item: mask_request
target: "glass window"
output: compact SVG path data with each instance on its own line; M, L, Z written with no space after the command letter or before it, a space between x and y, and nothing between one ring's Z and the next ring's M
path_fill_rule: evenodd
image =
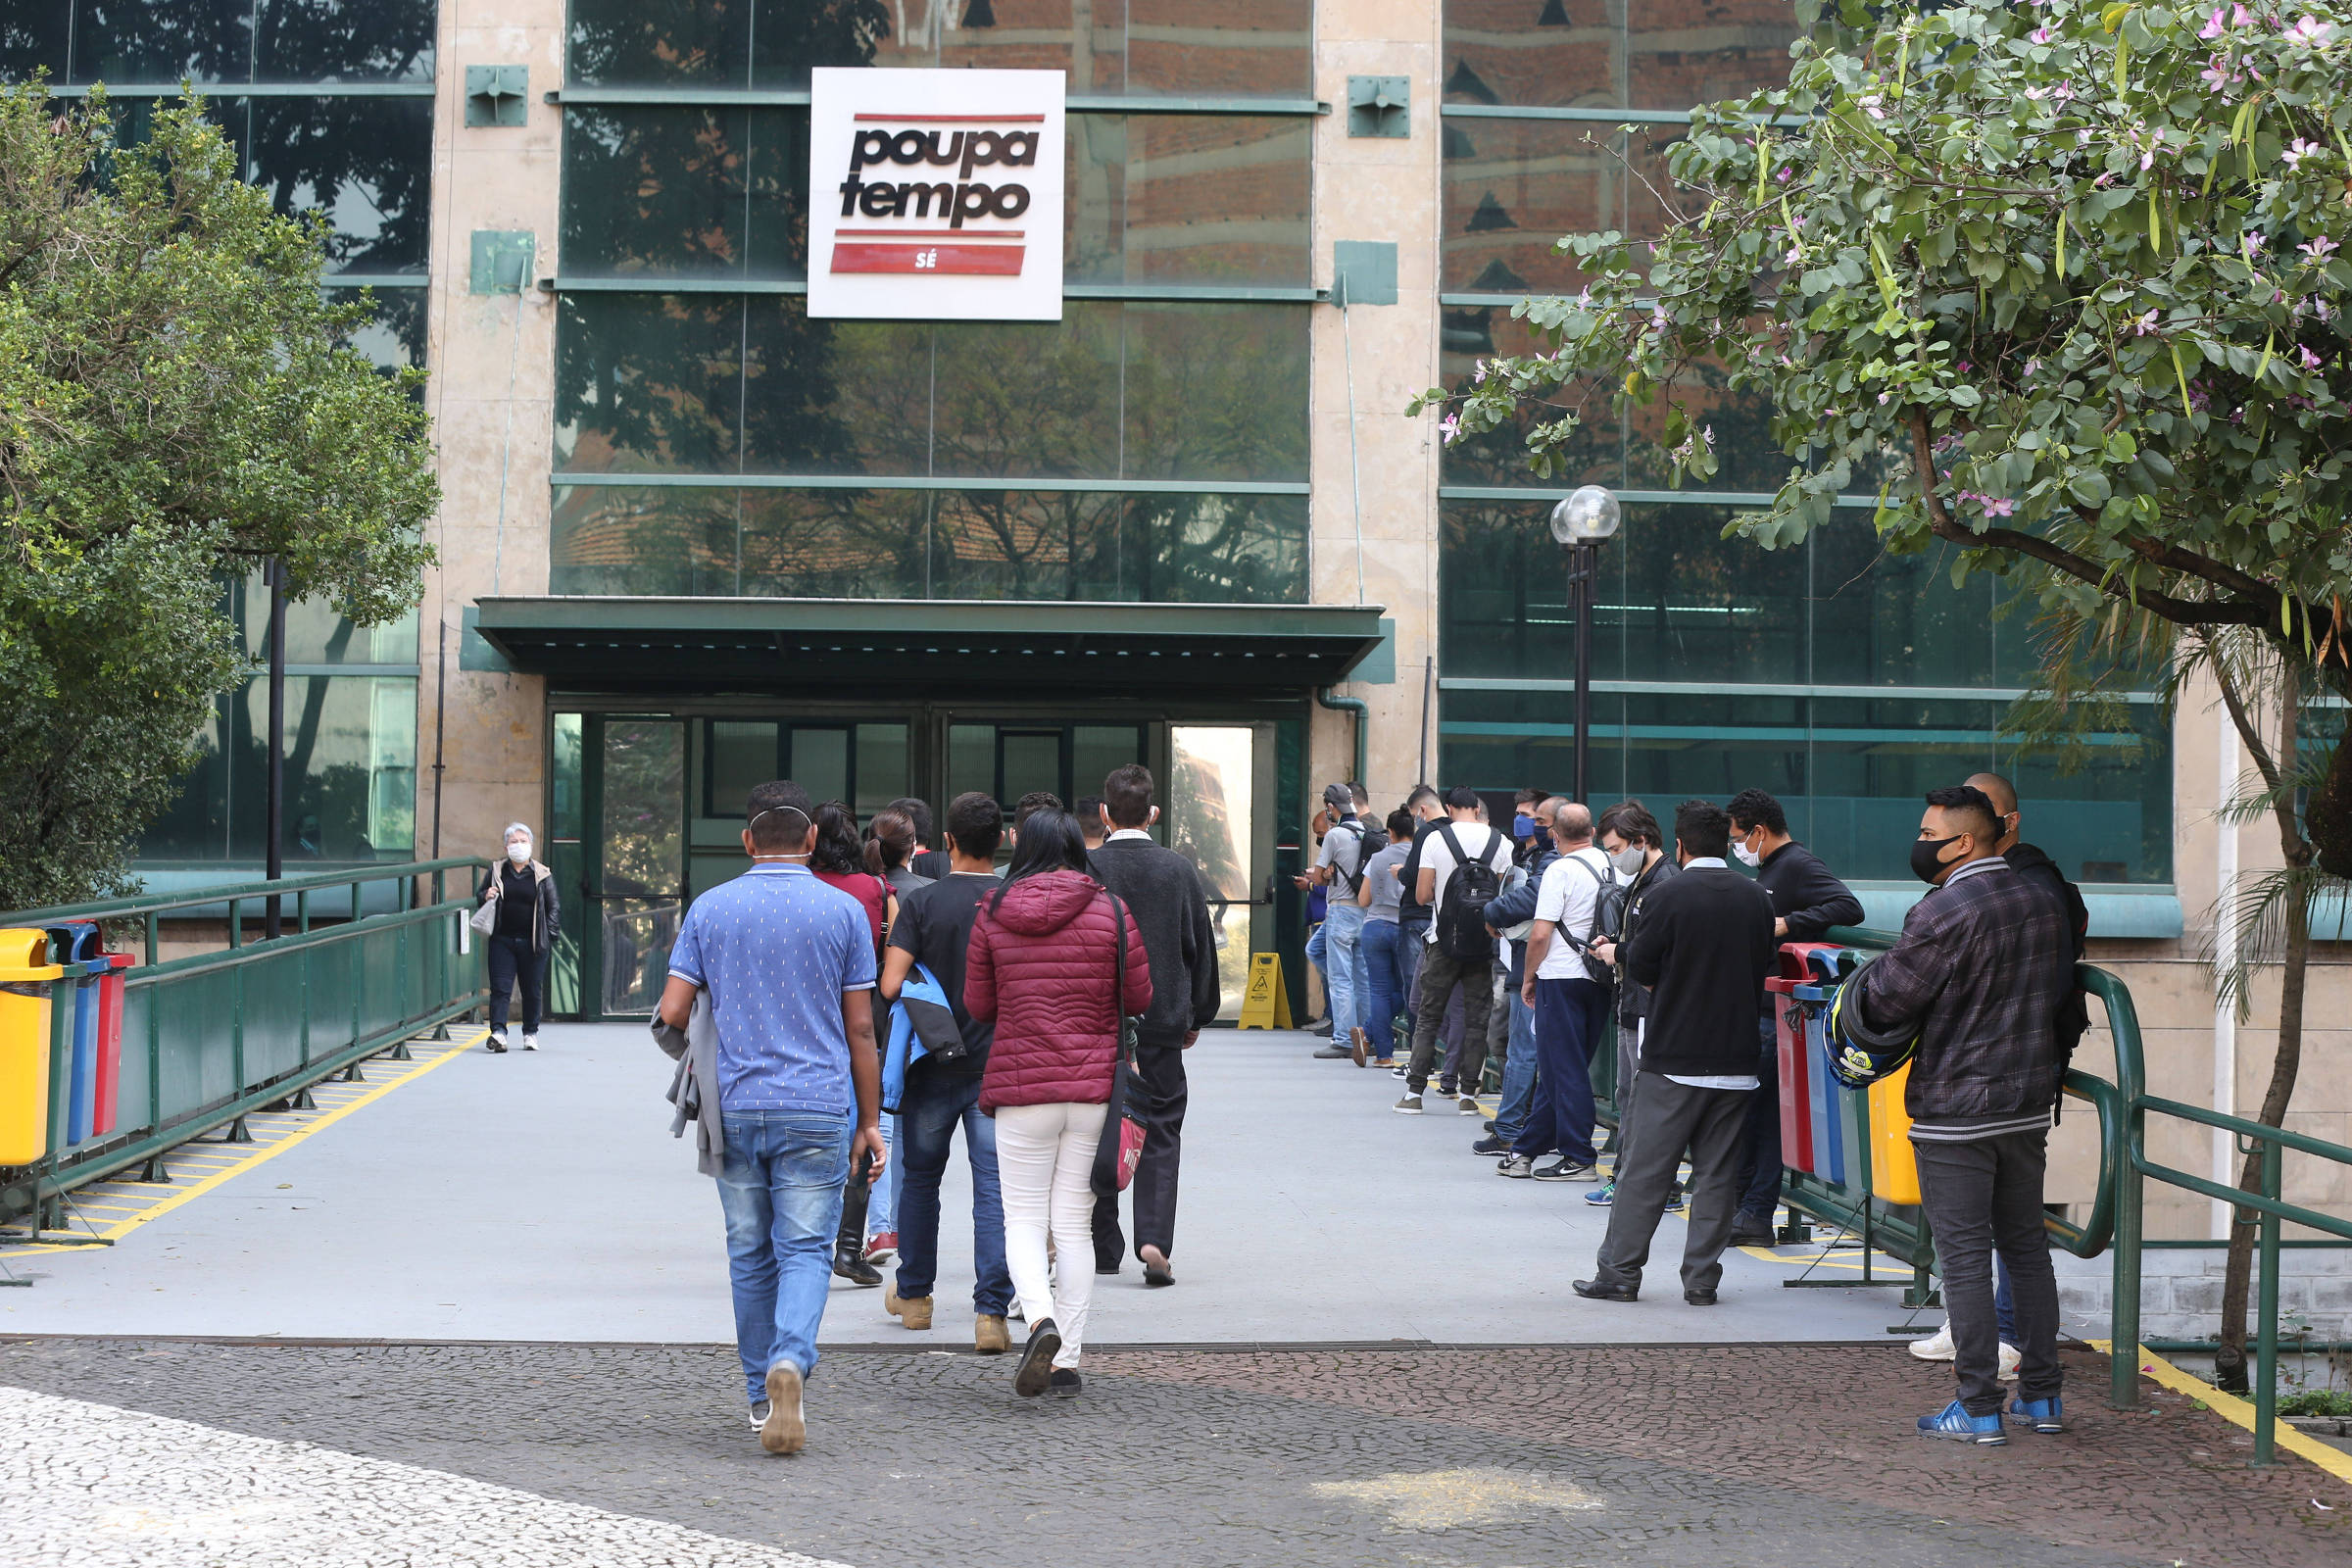
M565 110L563 270L583 276L658 276L799 279L806 276L808 116L805 108L580 106Z
M1142 730L1133 725L1076 725L1071 732L1071 754L1070 802L1088 795L1099 795L1108 774L1116 768L1143 762Z
M740 492L730 489L566 486L555 490L551 517L550 593L582 595L736 596L739 592L735 551L740 525Z
M429 81L434 75L436 0L260 0L252 79L262 82Z
M1627 488L1623 422L1611 406L1611 387L1596 381L1577 381L1553 394L1553 403L1579 409L1584 419L1570 444L1562 450L1562 477L1544 480L1530 469L1526 438L1540 411L1532 404L1516 418L1493 430L1461 436L1442 451L1442 482L1454 485L1532 486L1563 491L1588 482ZM1441 312L1441 374L1446 385L1457 387L1471 379L1479 362L1494 355L1518 356L1537 351L1538 345L1522 321L1513 318L1505 306L1447 309Z
M325 243L328 270L372 272L423 271L427 264L432 102L424 98L259 98L252 102L246 178L269 192L279 212L319 211L333 228Z
M948 732L949 774L948 793L951 800L963 793L981 793L993 796L995 792L995 726L986 724L952 724Z
M426 290L413 287L387 287L372 291L372 318L351 331L350 346L381 370L423 367L425 354ZM331 304L360 303L361 290L331 289L326 292Z
M1120 311L1125 362L1119 385L1121 476L1208 480L1305 481L1308 471L1309 318L1306 311L1288 306L1127 303Z
M1121 464L1120 307L1114 303L1069 302L1060 322L951 322L936 327L933 366L934 407L931 471L944 476L1109 478L1119 476Z
M286 653L288 664L417 664L418 612L414 609L373 628L359 628L336 612L328 601L297 598L287 608ZM222 610L240 629L247 654L257 660L266 659L270 595L258 568L243 579L228 585Z
M847 728L797 726L792 727L787 776L804 787L815 803L844 802L850 794L851 731Z
M1298 97L1313 96L1312 54L1314 16L1312 0L1253 0L1248 4L1203 5L1200 0L1125 0L1124 74L1127 92L1141 94ZM1105 51L1106 31L1098 24L1095 36L1098 84L1084 90L1112 91ZM1098 16L1114 0L1101 0Z
M736 594L768 597L926 598L925 553L932 495L920 490L755 490L741 492L741 575Z
M249 80L252 57L252 0L80 0L74 8L72 80L172 85L184 78L200 83Z
M724 87L748 85L753 0L569 0L568 79L584 84L634 86L696 84Z
M68 4L17 5L0 11L0 81L22 81L44 70L52 81L69 80L69 51L72 29L71 10Z
M1073 283L1192 283L1236 286L1306 286L1309 276L1310 122L1294 117L1073 114L1068 117L1066 280Z
M745 466L754 472L924 474L932 471L931 409L935 374L932 325L916 322L808 319L804 298L760 295L746 300Z
M903 723L873 723L857 725L855 735L855 809L861 821L868 821L892 801L908 795L911 785L908 726Z
M706 721L704 746L705 767L703 816L710 818L742 818L745 803L753 789L781 775L780 726L772 721L711 720Z
M1574 293L1584 282L1574 257L1554 248L1561 235L1616 228L1639 240L1661 233L1667 218L1651 188L1662 189L1662 149L1673 137L1668 131L1638 131L1630 140L1614 126L1587 122L1479 120L1449 122L1445 140L1442 287L1446 291L1512 294L1535 291ZM1628 171L1629 160L1652 184Z
M1789 44L1800 33L1788 0L1664 0L1627 7L1621 0L1446 0L1444 43L1445 98L1454 103L1685 109L1697 102L1746 95L1758 88L1786 83Z
M560 306L554 463L559 470L602 472L725 472L734 469L741 414L743 302L726 296L564 295Z

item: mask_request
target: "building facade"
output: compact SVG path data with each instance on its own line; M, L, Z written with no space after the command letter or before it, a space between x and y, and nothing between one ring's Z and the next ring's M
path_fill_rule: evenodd
M0 72L137 104L195 81L281 203L332 217L331 285L375 289L371 353L427 368L445 498L418 615L363 632L320 611L298 622L288 727L288 859L396 858L491 849L509 818L540 823L568 906L557 1007L587 1018L644 1013L684 904L735 870L744 788L780 772L867 811L896 795L1088 793L1110 765L1143 760L1167 783L1171 835L1202 859L1223 905L1229 989L1254 950L1295 952L1301 917L1289 884L1319 785L1358 773L1384 808L1418 780L1565 787L1575 629L1546 512L1579 481L1614 488L1626 521L1603 555L1592 630L1593 803L1768 790L1886 925L1918 894L1906 865L1921 791L1987 767L2018 780L2032 836L2090 894L2097 950L2138 992L2160 1092L2224 1106L2255 1103L2270 1063L2263 1004L2245 1027L2217 1012L2198 959L2222 879L2277 860L2263 831L2216 824L2240 761L2225 716L2198 692L2168 712L2150 680L2070 771L2019 752L1999 723L2038 668L2032 612L1983 575L1952 587L1944 558L1884 554L1859 494L1800 549L1768 553L1722 531L1786 473L1761 405L1718 388L1706 407L1722 471L1707 491L1674 490L1655 420L1604 417L1582 435L1573 476L1536 480L1511 430L1446 447L1409 399L1515 347L1514 300L1578 285L1564 231L1654 228L1675 201L1663 157L1693 104L1780 81L1796 25L1781 0L52 0L0 23ZM1059 322L813 320L807 312L809 72L818 67L1066 73L1065 307ZM212 878L259 861L259 692L224 700L204 764L145 848L150 878ZM2314 999L2302 1125L2352 1136L2351 1010L2338 914ZM2211 1169L2225 1152L2181 1135L2174 1160Z

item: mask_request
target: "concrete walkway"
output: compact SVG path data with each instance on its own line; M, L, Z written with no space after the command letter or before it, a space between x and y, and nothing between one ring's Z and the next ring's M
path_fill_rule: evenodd
M9 1257L34 1288L0 1292L0 1333L40 1333L716 1344L732 1336L717 1202L686 1146L667 1137L667 1065L639 1026L552 1026L538 1054L461 1052L191 1199L123 1233L115 1247ZM1260 1342L1642 1343L1887 1340L1886 1327L1907 1320L1896 1289L1783 1289L1796 1276L1859 1278L1851 1251L1819 1265L1823 1247L1734 1254L1717 1309L1685 1307L1675 1276L1684 1225L1671 1215L1660 1229L1649 1298L1632 1307L1581 1301L1568 1283L1588 1274L1607 1214L1583 1202L1586 1185L1503 1181L1467 1150L1482 1124L1446 1109L1413 1119L1390 1112L1399 1087L1387 1073L1309 1059L1309 1036L1212 1032L1195 1051L1175 1289L1146 1292L1136 1269L1099 1283L1090 1342L1100 1345ZM959 1152L947 1188L937 1328L910 1336L881 1311L880 1293L836 1283L827 1342L969 1346L970 1212Z

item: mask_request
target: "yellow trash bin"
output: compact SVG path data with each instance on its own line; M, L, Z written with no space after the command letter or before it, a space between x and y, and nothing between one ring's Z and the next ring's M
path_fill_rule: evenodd
M51 1021L51 982L62 976L63 968L46 962L48 934L36 928L0 928L0 1166L29 1165L45 1154L49 1113L49 1064Z
M1871 1187L1875 1197L1893 1204L1917 1204L1922 1200L1915 1149L1909 1137L1912 1120L1905 1107L1905 1095L1911 1063L1906 1062L1898 1071L1867 1088L1871 1134Z

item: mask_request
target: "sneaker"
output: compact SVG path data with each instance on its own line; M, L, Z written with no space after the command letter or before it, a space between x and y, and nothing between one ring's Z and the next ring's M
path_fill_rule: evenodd
M1444 1098L1453 1099L1456 1094L1456 1086L1454 1082L1446 1079L1441 1078L1438 1086L1440 1095Z
M1474 1155L1493 1157L1508 1155L1512 1141L1493 1134L1475 1141L1471 1148Z
M2062 1399L2055 1396L2046 1399L2014 1399L2007 1407L2006 1415L2010 1424L2031 1429L2045 1436L2064 1433Z
M773 1402L763 1397L752 1403L750 1410L749 1423L752 1430L758 1432L763 1429Z
M1402 1061L1393 1061L1391 1065L1392 1076L1402 1078L1407 1074L1407 1064Z
M1353 1059L1353 1049L1348 1046L1334 1044L1316 1050L1312 1054L1315 1059Z
M1460 1113L1465 1115L1476 1116L1482 1115L1482 1108L1477 1100L1466 1095L1461 1097L1458 1102L1458 1108Z
M1664 1203L1664 1209L1669 1212L1682 1212L1687 1206L1688 1199L1684 1191L1680 1187L1670 1190Z
M1927 1361L1951 1362L1955 1357L1956 1349L1948 1320L1936 1332L1928 1338L1911 1342L1908 1348L1911 1356Z
M2022 1361L2022 1351L2019 1348L2003 1342L1998 1348L1996 1378L2003 1382L2015 1381Z
M1980 1446L2005 1446L2007 1439L1999 1412L1979 1416L1971 1415L1957 1398L1937 1413L1918 1418L1917 1429L1924 1436L1970 1443Z
M1327 1017L1316 1020L1306 1028L1306 1032L1327 1039L1334 1034L1333 1020Z
M1083 1379L1077 1369L1065 1368L1054 1368L1049 1382L1049 1392L1052 1397L1065 1399L1078 1397L1083 1390Z
M898 1250L899 1240L897 1231L879 1232L869 1239L865 1247L864 1255L870 1261L879 1261L887 1259L894 1255Z
M1563 1155L1548 1165L1537 1168L1532 1172L1534 1179L1544 1181L1595 1181L1598 1173L1592 1164L1577 1163Z
M1501 1159L1496 1166L1497 1175L1513 1179L1526 1179L1532 1176L1534 1169L1533 1159L1528 1156L1512 1154Z
M520 1037L520 1049L526 1052L534 1052L538 1051L537 1036L534 1032L525 1031Z
M1353 1064L1360 1068L1367 1065L1370 1053L1370 1040L1365 1030L1359 1026L1351 1030L1348 1054Z
M1583 1195L1583 1200L1589 1204L1596 1207L1612 1205L1614 1191L1614 1182L1610 1181L1599 1185L1592 1191Z
M1498 1130L1496 1119L1487 1119L1483 1124L1485 1132L1491 1135L1496 1134Z
M1061 1338L1053 1319L1047 1317L1032 1328L1015 1374L1014 1391L1019 1396L1033 1398L1045 1393L1050 1385L1053 1360L1061 1347Z
M485 1051L491 1054L506 1054L509 1048L506 1036L502 1033L493 1031L487 1038L484 1044Z
M806 1428L802 1404L803 1375L790 1361L784 1361L772 1366L766 1374L765 1391L768 1395L769 1410L760 1432L760 1446L769 1453L784 1454L799 1452L806 1443Z
M1408 1092L1391 1108L1397 1113L1411 1115L1419 1115L1423 1113L1423 1105L1421 1094Z

